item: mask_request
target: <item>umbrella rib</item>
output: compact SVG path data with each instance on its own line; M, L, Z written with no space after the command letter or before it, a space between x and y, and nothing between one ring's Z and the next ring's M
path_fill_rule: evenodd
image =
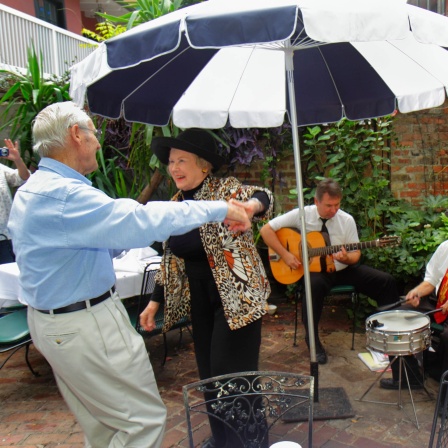
M123 98L122 103L122 109L123 107L123 103L130 97L139 89L143 86L162 70L184 53L188 50L189 50L189 46L181 51L168 61L150 76L148 77L131 92L125 97Z
M290 46L296 49L306 48L310 48L322 45L325 45L325 43L317 41L309 37L306 32L303 21L298 18L298 22L302 23L302 29L294 38L290 40Z
M319 47L317 47L317 51L318 50L325 65L325 66L333 84L335 91L339 99L342 108L342 112L344 117L346 116L345 111L345 107L341 97L335 81L327 62Z
M388 44L392 46L407 58L420 67L433 78L440 82L441 85L445 87L445 82L434 75L434 73L430 72L427 68L415 59L410 57L409 55L391 41L387 41Z

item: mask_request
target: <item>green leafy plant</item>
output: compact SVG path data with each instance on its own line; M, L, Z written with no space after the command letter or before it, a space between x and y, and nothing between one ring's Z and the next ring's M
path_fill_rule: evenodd
M420 208L416 209L407 204L403 204L403 208L395 215L391 217L390 223L386 224L387 233L399 236L401 240L400 246L365 251L364 256L367 262L376 268L389 271L407 288L421 281L425 270L426 264L439 245L448 238L448 218L444 212L448 207L448 198L440 196L428 196L423 202Z
M448 238L448 219L444 212L448 209L448 198L440 196L428 196L418 209L405 201L400 201L393 197L390 190L390 174L389 145L395 138L392 126L393 120L389 117L362 123L356 123L344 120L334 125L309 127L302 133L305 186L304 196L307 201L313 200L316 183L324 177L334 178L341 184L344 193L341 208L353 215L357 224L361 241L374 239L385 234L401 237L401 244L393 247L376 248L363 251L363 263L392 274L397 280L403 293L413 285L420 282L427 262L441 242ZM366 296L361 295L357 312L357 325L364 321L365 316L370 315L377 305L374 301ZM353 317L352 309L347 309L349 317ZM297 192L292 190L291 194L296 197Z
M126 31L126 27L122 25L118 24L112 24L109 20L105 20L102 22L97 23L95 28L96 32L83 28L82 31L82 35L97 42L102 42L117 35L121 34Z
M126 176L126 172L122 167L118 166L118 156L111 158L105 159L102 149L98 153L98 157L100 161L99 168L98 170L88 176L94 186L95 186L113 198L136 198L138 193L136 190L135 178Z
M359 230L361 240L371 239L385 230L385 223L389 221L392 216L399 211L398 202L392 195L390 191L390 161L389 156L390 150L389 143L395 138L392 128L393 120L389 116L381 119L371 120L367 122L354 122L344 119L333 125L325 127L317 126L308 129L302 134L303 146L303 170L306 175L304 183L307 188L304 196L306 200L311 201L314 195L314 187L323 177L329 177L338 181L343 189L344 194L342 204L343 209L355 217Z
M70 99L69 93L68 74L60 78L44 76L42 54L37 55L33 45L27 50L27 68L25 74L15 71L2 69L0 73L6 76L8 80L9 88L0 99L0 104L5 104L6 108L2 115L3 123L0 130L9 128L11 140L20 140L21 156L28 166L37 164L32 148L32 138L31 133L32 123L36 115L49 104L66 101Z
M182 0L137 0L133 2L123 1L117 1L123 6L130 11L130 12L120 16L113 16L106 13L97 13L97 15L106 20L114 23L125 24L126 28L130 29L138 25L149 21L176 10L180 8L182 4Z

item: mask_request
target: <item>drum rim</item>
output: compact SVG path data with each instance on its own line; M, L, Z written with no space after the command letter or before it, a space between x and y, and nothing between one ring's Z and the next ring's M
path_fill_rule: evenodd
M388 310L373 314L366 319L366 332L378 332L388 334L401 334L414 333L426 329L430 328L431 321L429 316L426 315L421 312L413 310L406 310L401 309L397 310ZM375 328L373 329L367 326L368 322L376 316L385 315L400 314L404 313L409 313L418 315L425 319L426 323L417 328L408 329L404 330L382 330L381 327Z

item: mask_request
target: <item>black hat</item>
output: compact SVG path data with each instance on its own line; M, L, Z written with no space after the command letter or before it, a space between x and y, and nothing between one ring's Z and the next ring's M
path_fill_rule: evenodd
M217 171L224 163L224 159L218 154L218 150L215 138L207 131L200 129L188 129L178 134L178 138L168 137L157 137L153 139L151 146L153 152L163 164L168 164L169 160L169 156L171 148L174 148L182 150L195 154L200 157L211 163L213 167L213 171Z

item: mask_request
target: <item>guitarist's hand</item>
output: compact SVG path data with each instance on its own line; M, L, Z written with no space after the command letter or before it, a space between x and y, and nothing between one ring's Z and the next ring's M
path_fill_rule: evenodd
M284 254L283 253L282 258L286 265L292 269L298 269L301 265L300 261L290 252L288 252Z
M348 251L342 246L340 251L337 252L333 254L333 259L339 262L347 265L356 264L359 260L361 253L359 250L357 251L346 252Z

